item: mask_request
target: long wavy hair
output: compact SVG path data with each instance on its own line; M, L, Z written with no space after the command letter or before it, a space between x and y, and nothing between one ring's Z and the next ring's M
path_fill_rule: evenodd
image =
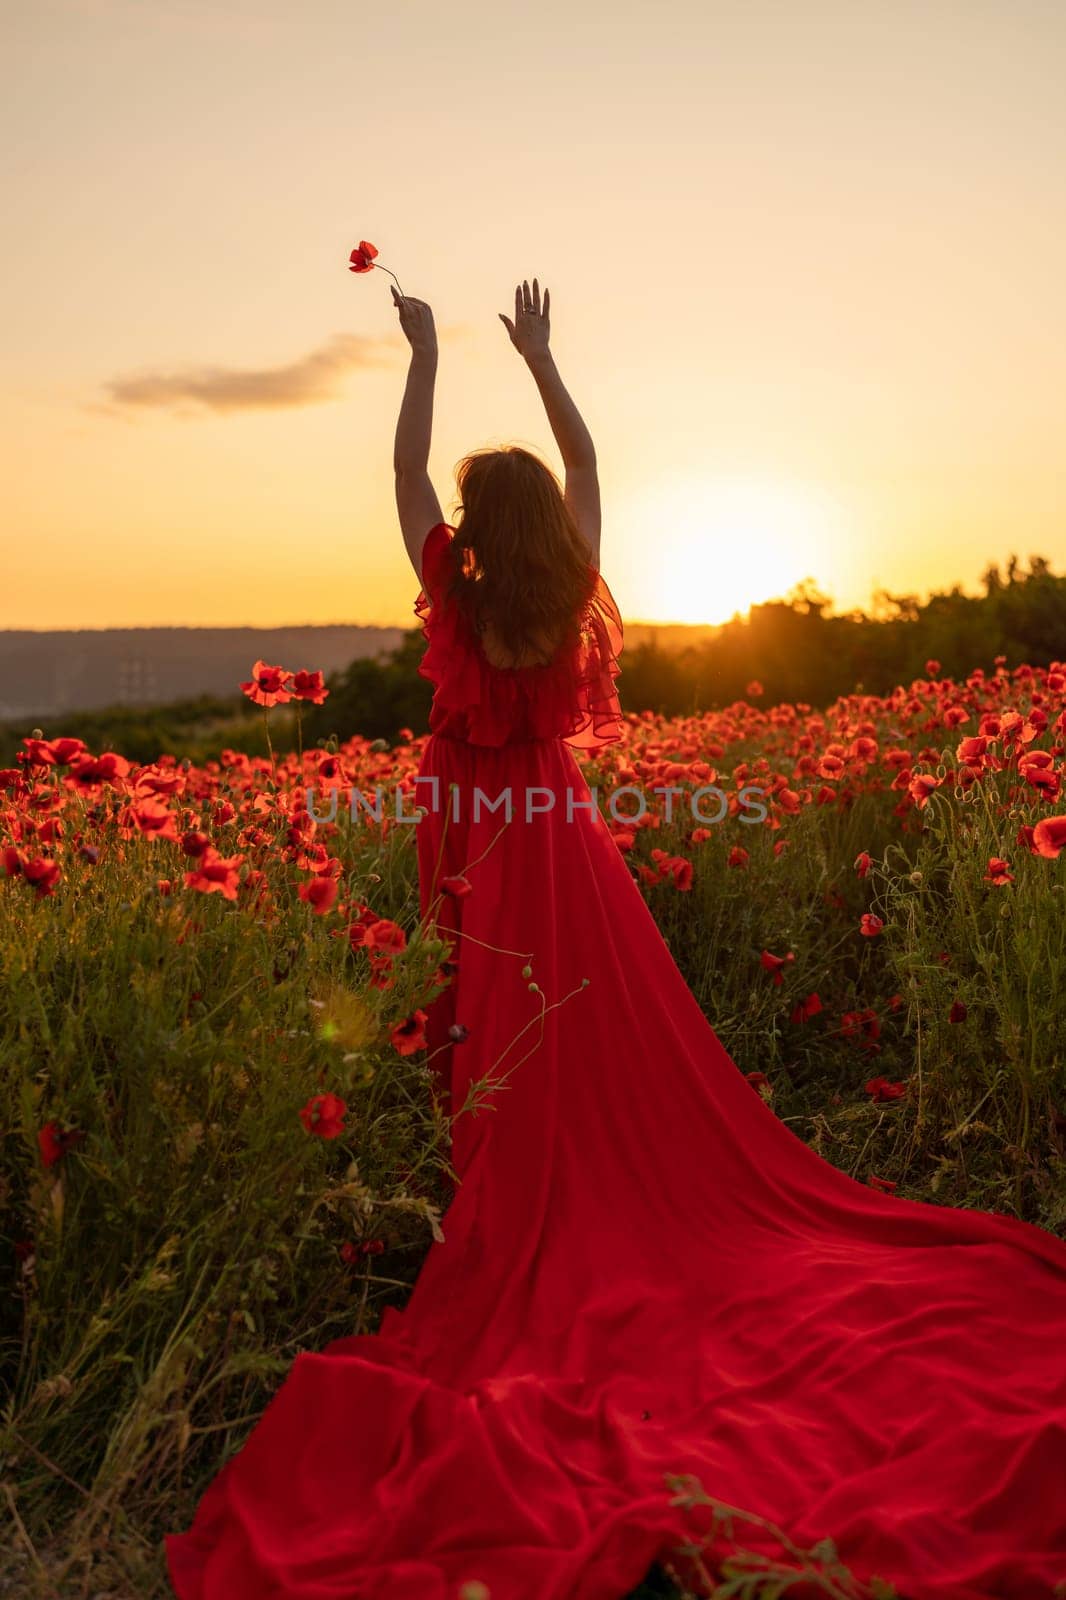
M459 504L450 551L454 566L446 592L479 636L488 632L519 665L544 663L578 638L581 615L593 585L590 550L564 500L562 487L553 471L532 453L518 446L479 449L462 458L456 469Z

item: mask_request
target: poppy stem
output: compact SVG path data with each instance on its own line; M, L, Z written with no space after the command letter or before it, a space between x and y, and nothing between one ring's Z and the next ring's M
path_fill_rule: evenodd
M393 277L402 298L406 298L403 293L402 288L399 284L399 281L391 270L383 267L379 262L373 262L374 266L389 273L389 275Z
M276 789L277 782L276 762L270 732L269 719L265 705L262 709L266 740L270 758L271 765L272 779Z

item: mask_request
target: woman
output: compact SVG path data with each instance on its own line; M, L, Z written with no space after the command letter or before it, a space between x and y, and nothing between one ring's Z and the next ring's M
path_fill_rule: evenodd
M549 354L549 297L535 281L516 290L515 319L501 318L537 382L567 470L564 494L543 464L524 451L481 451L460 466L461 517L447 526L426 474L436 359L432 314L424 303L394 296L413 353L396 439L396 498L407 549L424 585L416 605L429 643L422 669L436 684L418 834L422 904L454 938L454 981L433 1007L431 1039L454 1116L454 1163L461 1182L405 1308L386 1310L380 1330L301 1355L249 1439L208 1488L190 1532L167 1539L170 1574L180 1600L455 1600L474 1579L496 1600L621 1600L657 1556L711 1529L709 1510L672 1504L665 1474L693 1474L712 1497L784 1527L801 1547L830 1536L858 1580L883 1579L909 1600L1047 1600L1066 1575L1066 1247L1049 1233L1008 1217L912 1202L867 1188L823 1160L783 1124L737 1071L688 990L582 779L573 754L617 739L620 715L613 687L622 628L598 568L599 508L594 448ZM776 1551L771 1535L743 1528L746 1545Z

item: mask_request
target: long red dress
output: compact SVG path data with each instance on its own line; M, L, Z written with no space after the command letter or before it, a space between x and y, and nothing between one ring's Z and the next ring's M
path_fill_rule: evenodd
M464 1580L482 1580L494 1600L621 1600L657 1557L709 1528L709 1515L671 1506L664 1473L695 1474L709 1495L782 1525L803 1548L829 1536L857 1579L884 1578L909 1600L1046 1600L1066 1577L1066 1246L1045 1230L1000 1215L915 1202L868 1188L823 1160L773 1113L730 1060L685 983L600 815L578 805L589 796L572 752L614 738L620 723L613 685L622 630L607 586L596 578L580 650L549 667L493 669L440 594L447 525L427 539L418 609L429 643L422 668L438 685L421 775L440 779L442 808L418 825L423 908L431 905L442 877L465 875L471 892L442 898L442 922L456 932L456 982L433 1007L433 1044L456 1022L470 1033L441 1054L457 1112L473 1080L507 1078L487 1109L457 1116L453 1160L461 1181L405 1308L386 1310L380 1330L301 1354L246 1443L209 1484L190 1531L166 1538L169 1573L179 1600L458 1600ZM473 808L475 785L494 804L509 786L514 814Z

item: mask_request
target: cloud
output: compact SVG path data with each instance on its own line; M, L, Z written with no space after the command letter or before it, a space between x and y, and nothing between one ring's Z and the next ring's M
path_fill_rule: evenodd
M298 360L276 367L243 369L217 366L190 367L175 371L152 371L112 379L103 385L109 400L91 404L88 409L111 415L127 415L132 410L164 410L186 415L202 415L204 410L222 415L245 411L290 409L327 402L338 396L342 380L350 371L394 367L406 358L407 342L401 333L375 337L340 332ZM441 338L462 337L466 331L460 326L442 330Z

